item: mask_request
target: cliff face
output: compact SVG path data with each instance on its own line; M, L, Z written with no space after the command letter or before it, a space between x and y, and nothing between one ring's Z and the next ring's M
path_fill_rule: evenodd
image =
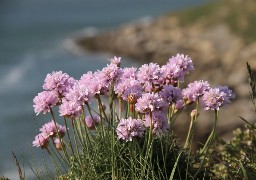
M104 51L111 52L116 55L126 56L141 60L142 63L155 62L163 64L167 61L169 57L178 53L188 54L193 59L196 69L192 74L188 75L185 84L198 79L208 80L213 85L229 85L235 92L238 98L228 107L220 111L219 133L223 138L228 138L231 132L235 127L239 127L243 122L238 118L241 116L250 121L255 120L255 116L252 111L252 106L249 99L249 94L248 77L246 69L246 62L250 63L252 67L256 67L256 1L252 0L243 1L241 0L224 0L198 8L165 16L149 22L143 22L135 24L126 25L110 32L105 32L92 37L82 37L76 40L79 45L90 51ZM214 117L208 115L209 113L202 112L198 126L198 139L202 141L210 128ZM181 119L174 128L181 134L186 132L187 128L178 128L184 125L188 125L187 116L184 115L185 120Z

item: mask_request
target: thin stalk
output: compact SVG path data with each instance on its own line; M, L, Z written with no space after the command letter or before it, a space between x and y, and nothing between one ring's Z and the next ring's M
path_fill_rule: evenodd
M53 108L50 108L50 112L53 119L54 123L57 133L57 135L61 143L62 148L63 146L63 151L66 158L69 163L70 163L68 153L67 153L65 145L63 141L63 138L61 138L58 128L57 123L55 119L54 113L52 109ZM65 125L67 132L68 135L68 127Z
M71 144L71 140L69 130L67 125L67 121L65 115L64 117L64 121L67 133L68 137L68 142L72 153L75 158L75 155L72 143Z
M73 135L76 149L76 152L79 153L79 150L77 140L76 128L75 127L74 120L71 121L71 122L73 130Z
M79 141L83 148L85 148L85 145L83 139L84 139L81 131L81 126L80 122L81 122L79 117L78 122L77 120L74 124L74 132L76 133L76 137L77 136Z
M172 119L174 112L174 108L172 108L171 104L168 109L168 123L171 127L171 124L174 124L172 123Z
M53 162L55 169L55 170L57 174L58 177L59 175L59 171L61 171L63 173L59 166L57 164L54 158L51 154L48 148L46 148L46 150L50 157Z
M54 154L57 158L61 165L67 174L67 172L68 172L61 160L58 156L58 155L51 146L49 146ZM50 151L48 149L47 147L47 151ZM55 148L57 152L59 151ZM49 152L48 153L51 155ZM63 174L63 171L62 172Z
M202 154L206 151L207 152L206 150L208 150L213 141L215 137L216 127L219 114L219 111L217 110L215 110L215 119L213 128L210 135L209 136L201 152L200 150L201 155Z
M153 134L152 125L153 127L152 123L153 125L152 120L152 112L150 112L150 127L148 133L148 139L146 149L145 159L144 163L145 161L144 166L144 170L143 170L145 174L145 172L146 164L148 160L149 155L151 151L152 147L151 144L152 146L152 132Z
M90 115L94 122L95 122L95 121L92 114L91 109L88 103L86 103L86 105ZM97 132L98 132L101 137L102 137L102 133L100 131L99 132L97 128L95 124L95 128ZM101 125L102 127L103 128L103 124L102 119L101 117ZM103 132L103 130L102 128L102 132Z
M101 99L99 95L97 95L97 99L103 114L106 121L109 122L107 116L103 107Z
M210 135L209 136L203 148L200 152L201 155L204 155L203 159L200 164L199 168L193 178L196 178L197 174L198 175L202 168L205 162L206 157L209 149L213 142L215 138L216 128L217 123L219 114L219 110L215 110L215 119L213 128Z
M103 124L104 126L103 122L103 118L102 115L104 110L102 108L101 102L99 98L98 99L98 95L96 98L98 103L98 108L100 116L100 120L101 128L103 135L104 138L105 136L105 130Z
M122 115L122 98L120 97L118 98L119 104L119 119L121 119Z
M196 123L198 116L199 100L199 96L196 101L196 110L195 114L192 114L191 112L191 118L189 130L187 136L186 141L184 145L184 147L185 149L189 147L190 147L190 146L192 142L194 131L196 124Z
M115 162L115 148L114 150L115 146L114 148L115 144L115 128L113 128L115 125L115 119L113 115L113 108L116 106L111 106L112 110L111 108L111 115L112 113L111 118L112 125L111 132L111 145L112 159L111 157L112 163L112 179L115 180L116 178L115 171L116 167Z
M192 134L194 122L194 117L191 117L191 119L188 133L186 139L184 146L184 149L188 148L190 144Z

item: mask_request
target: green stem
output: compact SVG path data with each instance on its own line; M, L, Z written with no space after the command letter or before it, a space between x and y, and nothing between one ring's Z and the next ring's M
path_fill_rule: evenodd
M219 114L219 110L215 110L215 119L213 128L210 135L209 136L203 148L200 152L200 155L204 155L203 159L200 164L200 166L193 178L193 179L196 178L197 174L198 175L202 168L205 162L208 151L210 148L210 147L214 141L215 139L216 128Z
M50 108L50 112L53 119L54 123L57 133L57 135L61 143L62 149L63 147L64 154L68 162L70 163L68 154L66 150L66 148L64 144L63 140L60 135L57 124L55 118L54 113L52 109L53 108ZM66 127L65 125L66 129L68 129L67 125Z
M184 149L189 148L192 143L192 142L194 131L196 124L196 123L198 116L199 100L199 96L196 101L196 110L195 114L192 114L191 112L191 119L189 129L187 136L186 141L184 145Z
M119 100L119 121L121 119L122 113L122 98L120 96L118 100Z
M201 152L200 150L201 155L202 154L206 154L207 153L207 149L208 150L215 138L216 127L218 118L219 112L218 110L215 110L215 119L213 128L210 135L209 136ZM206 153L203 152L205 152L206 150Z
M174 112L174 108L172 108L171 104L168 109L168 121L169 127L172 123L172 117Z
M69 130L67 125L67 121L64 115L64 121L67 133L68 137L68 142L73 155L75 158L75 155L71 141Z
M186 139L184 146L184 150L185 149L189 147L192 134L193 127L194 123L194 117L191 117L190 125L188 133Z

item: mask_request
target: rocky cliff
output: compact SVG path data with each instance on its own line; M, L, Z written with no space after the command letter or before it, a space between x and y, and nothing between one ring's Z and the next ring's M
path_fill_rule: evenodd
M252 67L256 67L256 0L222 0L200 7L167 15L151 21L125 25L113 31L101 33L92 37L82 37L75 40L79 45L87 50L94 51L103 51L108 52L125 57L131 57L142 61L140 63L147 63L153 61L163 65L169 57L178 53L188 54L193 60L195 64L196 70L188 76L185 83L200 79L207 80L213 85L228 85L235 91L237 98L230 106L221 110L218 132L221 137L228 139L233 129L240 126L243 122L238 118L241 116L250 121L255 121L255 115L253 112L249 97L248 75L246 69L246 62L250 63ZM203 141L206 134L208 134L213 122L213 115L201 111L200 119L198 125L197 137L198 141ZM180 128L188 125L188 121L186 115L183 116L176 124L174 128L180 134L185 134L187 128Z

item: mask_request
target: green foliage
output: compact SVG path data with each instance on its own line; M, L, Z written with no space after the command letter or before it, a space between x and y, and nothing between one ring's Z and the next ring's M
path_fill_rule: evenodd
M181 153L174 175L174 179L190 179L196 172L195 164L196 160L191 157L187 151L183 150L178 146L173 134L159 139L154 139L151 145L152 152L148 159L145 158L148 151L143 149L143 143L144 139L138 139L133 142L127 142L115 141L114 152L115 159L114 164L115 167L114 172L114 179L169 179L177 157ZM103 137L97 136L92 143L92 147L89 151L85 151L79 154L78 157L71 157L69 173L60 177L60 179L113 179L112 165L111 148L110 138L107 136Z
M246 125L244 129L239 128L234 131L234 136L232 140L228 143L221 140L218 140L215 145L211 150L211 159L209 158L208 166L212 172L214 178L219 179L254 179L256 176L256 132L255 134L256 129L250 126L251 125Z

